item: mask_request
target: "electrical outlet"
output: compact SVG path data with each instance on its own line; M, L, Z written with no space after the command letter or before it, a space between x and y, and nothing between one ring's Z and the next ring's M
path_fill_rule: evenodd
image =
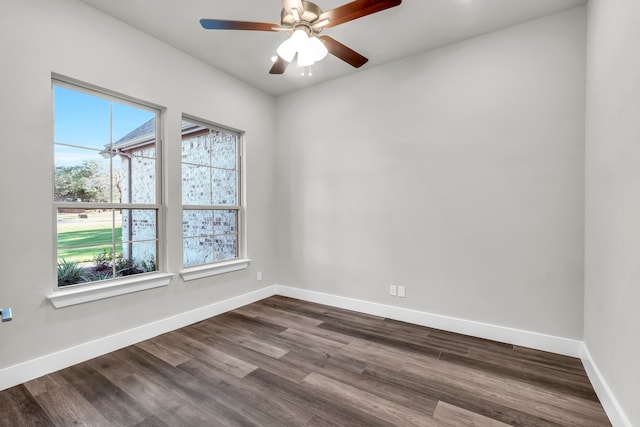
M260 281L262 280L262 272L257 272L257 280Z
M397 289L396 285L390 285L389 290L389 294L392 296L396 296L397 294Z
M406 297L406 291L405 286L398 286L397 291L398 296L404 298Z

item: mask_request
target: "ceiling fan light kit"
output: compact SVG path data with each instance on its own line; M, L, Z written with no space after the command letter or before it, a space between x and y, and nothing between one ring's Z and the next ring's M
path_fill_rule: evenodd
M276 24L212 19L200 19L202 28L213 30L245 30L279 32L284 30L291 35L277 49L278 56L269 74L282 74L297 55L297 65L304 69L325 58L329 52L357 69L366 63L368 59L357 52L328 36L317 36L324 28L328 28L378 12L400 5L403 0L356 0L325 12L317 5L309 1L299 0L282 0L281 25Z
M297 54L297 64L301 67L309 66L323 59L328 54L328 50L324 44L314 35L309 36L304 30L296 29L289 39L285 40L277 49L277 53L279 57L290 63Z

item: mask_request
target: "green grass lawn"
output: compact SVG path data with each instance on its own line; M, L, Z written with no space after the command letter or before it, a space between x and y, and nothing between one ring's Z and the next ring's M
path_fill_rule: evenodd
M109 254L112 250L112 227L105 227L97 226L90 228L79 228L58 232L58 259L65 259L66 261L81 262L93 262L95 256L101 254L105 251ZM116 242L121 240L122 231L121 227L117 227L115 235ZM122 244L116 245L116 253L122 253ZM81 246L79 247L64 247L66 246Z

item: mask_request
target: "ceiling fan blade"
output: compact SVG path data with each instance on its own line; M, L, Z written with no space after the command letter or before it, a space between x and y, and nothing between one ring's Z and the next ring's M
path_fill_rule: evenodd
M334 39L328 36L324 35L319 37L325 45L330 53L335 56L351 65L356 68L358 68L365 64L369 60L360 54Z
M403 0L356 0L325 12L320 15L318 19L321 20L326 18L330 20L328 24L324 27L328 28L378 12L400 5Z
M265 23L227 20L211 19L201 19L200 22L201 26L205 29L218 30L242 30L265 31L277 31L280 26L279 24Z
M286 11L288 13L293 13L290 11L294 8L297 9L298 14L301 15L304 13L304 8L303 4L301 0L282 0L283 7Z
M275 61L272 67L269 72L269 74L283 74L287 67L289 63L279 56L277 56Z

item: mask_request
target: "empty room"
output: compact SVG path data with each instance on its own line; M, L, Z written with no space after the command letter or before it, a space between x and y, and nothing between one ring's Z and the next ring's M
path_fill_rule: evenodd
M640 426L640 35L640 3L636 0L43 0L0 0L0 75L3 81L0 171L3 233L0 242L0 426L337 426Z

